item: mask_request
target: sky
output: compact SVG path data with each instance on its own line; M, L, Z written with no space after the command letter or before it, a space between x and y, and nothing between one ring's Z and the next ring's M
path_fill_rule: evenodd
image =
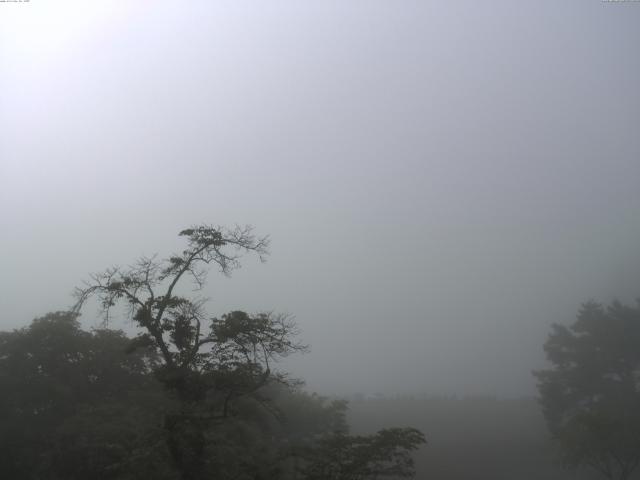
M487 1L206 1L102 2L33 0L0 5L0 329L20 328L49 311L69 309L72 291L89 273L155 253L163 257L183 247L176 233L192 224L250 224L272 239L271 255L264 265L249 256L230 279L213 273L206 288L211 316L234 310L283 312L294 315L311 353L286 360L281 367L306 380L309 389L328 394L405 393L516 396L536 393L532 370L546 366L542 346L553 322L571 324L582 301L634 301L640 294L640 3L587 0ZM98 325L96 309L86 308L82 320L87 328ZM129 328L124 317L114 327Z

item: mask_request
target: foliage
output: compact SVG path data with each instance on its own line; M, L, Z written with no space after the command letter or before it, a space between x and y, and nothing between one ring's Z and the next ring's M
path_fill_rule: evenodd
M630 477L640 461L640 307L631 307L615 302L606 308L594 302L583 304L576 322L569 328L555 324L545 346L546 354L553 367L536 373L543 411L549 428L562 450L564 459L568 465L589 465L607 478L624 480Z
M341 433L336 433L323 438L319 442L319 448L313 450L309 463L304 469L306 480L360 480L383 477L398 478L412 477L414 473L414 466L411 452L417 449L421 444L425 443L425 438L421 432L412 428L392 428L381 430L374 435L364 436L354 436Z
M108 330L82 331L74 313L57 312L35 320L28 328L0 334L0 468L3 478L99 479L146 478L145 472L156 470L156 458L163 455L164 444L149 442L149 437L157 438L162 412L170 403L151 373L157 362L156 354L146 349L130 354L124 353L129 340L122 332ZM157 475L152 478L171 478Z
M375 436L349 436L345 418L346 402L305 393L295 387L279 382L268 384L257 395L238 398L228 416L204 423L199 415L190 416L188 421L178 413L183 402L157 381L158 358L153 351L141 349L126 353L130 340L121 332L108 330L82 331L75 314L60 312L35 320L29 328L0 334L0 386L3 390L0 435L0 470L6 478L66 480L93 478L104 480L140 480L145 479L174 480L185 477L170 453L172 448L188 462L193 446L189 442L202 440L201 474L213 478L254 480L258 478L314 479L335 462L333 478L369 478L352 474L391 471L401 463L410 468L409 453L420 438L411 432L381 432ZM335 451L348 443L350 447L338 459ZM176 430L171 436L166 424L172 420ZM171 442L185 442L178 447Z

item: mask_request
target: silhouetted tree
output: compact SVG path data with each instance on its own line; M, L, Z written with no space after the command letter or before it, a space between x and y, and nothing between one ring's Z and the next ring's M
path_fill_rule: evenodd
M305 350L305 346L295 341L296 327L289 317L264 313L255 315L237 311L209 320L204 310L204 301L200 298L183 296L178 293L181 282L189 278L199 290L205 285L209 265L216 265L223 274L228 275L239 266L239 258L243 253L254 252L263 260L267 254L268 237L256 238L249 227L229 229L203 225L181 231L180 236L187 238L187 248L163 260L143 257L133 266L125 269L113 268L92 276L85 286L76 290L77 311L90 296L98 297L107 322L112 307L121 302L128 306L130 316L143 331L132 341L131 350L140 346L156 348L164 363L156 371L159 380L170 390L176 393L181 403L180 409L166 415L165 425L168 435L168 445L176 465L185 480L199 479L207 475L206 454L206 432L210 424L229 417L234 412L234 401L249 394L258 398L258 391L272 380L285 381L285 376L272 370L272 362L293 352Z
M205 285L209 266L217 266L221 273L228 275L239 266L240 255L254 252L262 259L267 255L268 237L254 237L251 227L224 228L203 225L183 230L179 235L186 238L188 247L164 260L144 256L128 269L115 267L94 275L76 293L76 312L91 297L97 297L107 323L112 306L124 303L131 318L142 330L129 346L129 351L151 347L162 361L154 370L155 376L177 400L179 406L165 414L164 423L167 448L183 480L198 480L206 478L228 478L252 480L272 478L287 478L287 472L298 478L318 478L312 466L333 451L327 447L338 442L351 442L350 452L358 457L358 476L337 474L330 478L364 478L370 467L371 478L383 473L382 466L387 464L390 472L407 475L412 471L408 452L424 441L417 430L382 431L375 437L349 437L345 432L316 431L314 439L300 435L289 434L263 417L269 415L282 421L286 415L273 399L273 385L280 385L294 398L296 382L272 367L279 358L305 350L306 346L295 340L297 329L290 317L269 313L250 314L236 310L215 319L206 315L202 298L179 294L181 284L189 278L198 291ZM293 467L291 459L300 451L299 444L305 444L305 452L312 452ZM314 413L327 409L336 411L338 404L327 406L322 404Z
M555 324L544 348L553 368L536 372L543 410L549 428L560 447L566 464L591 466L608 479L628 480L640 461L640 308L625 306L616 301L607 308L594 302L583 304L576 322L569 328Z

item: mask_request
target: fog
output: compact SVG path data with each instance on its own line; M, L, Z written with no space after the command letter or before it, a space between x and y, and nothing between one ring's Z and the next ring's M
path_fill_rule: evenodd
M91 273L115 264L127 265L143 254L166 256L183 246L176 233L193 224L249 224L272 239L271 255L265 265L248 256L230 279L213 273L205 290L212 316L234 309L287 312L294 315L312 352L287 359L285 369L306 380L309 389L331 394L398 393L529 395L536 393L531 370L545 366L543 346L552 322L571 323L581 302L589 299L633 301L640 293L640 134L640 3L594 1L469 1L175 2L32 2L0 4L0 329L19 328L46 312L70 308L72 289ZM98 325L96 309L87 309L81 318L86 326Z

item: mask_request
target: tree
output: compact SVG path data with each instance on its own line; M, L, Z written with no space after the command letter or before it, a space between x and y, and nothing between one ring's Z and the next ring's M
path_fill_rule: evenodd
M590 466L607 478L623 480L630 478L640 461L640 306L631 307L615 302L606 308L594 301L583 305L574 324L569 328L555 324L544 347L552 368L536 372L542 407L549 429L559 445L565 462L572 466Z
M297 382L273 368L277 360L292 353L305 351L307 347L296 340L297 327L289 316L270 313L249 314L238 310L211 319L205 312L203 299L179 293L189 279L197 291L205 285L210 266L217 266L220 272L227 275L240 266L239 259L245 253L256 253L262 261L268 253L269 237L255 237L250 226L231 229L202 225L181 231L179 235L186 238L188 247L164 260L143 256L132 266L125 268L114 267L93 276L75 292L77 301L74 311L78 312L89 298L97 297L106 323L113 307L120 303L125 305L129 316L142 331L129 344L129 351L151 347L161 361L154 369L155 376L176 399L177 407L165 413L164 422L166 444L175 468L184 480L200 480L206 478L263 479L270 478L318 478L313 467L335 451L329 447L337 442L350 442L349 453L358 464L358 476L338 471L330 478L347 480L390 474L410 475L412 468L408 452L424 441L422 434L412 429L383 431L376 437L349 437L346 431L316 431L313 437L289 433L264 418L265 412L282 422L285 415L274 397L277 384L295 398ZM328 409L327 417L340 410L339 403L328 406L320 404L315 413ZM292 469L292 457L301 458ZM298 453L306 451L304 458Z
M151 373L157 362L156 354L143 348L128 355L125 350L130 341L122 332L109 330L82 331L75 315L68 312L56 312L34 320L29 327L11 332L0 332L0 466L3 478L66 480L92 478L110 480L157 478L167 480L178 477L162 475L161 471L171 473L169 465L159 465L158 459L168 456L164 446L157 441L161 425L162 411L170 406L163 390Z
M244 253L255 252L263 261L268 252L268 237L256 238L250 226L231 229L202 225L181 231L179 235L187 238L187 248L165 260L143 257L134 266L124 269L115 267L94 275L83 287L76 290L76 312L90 296L97 296L107 322L112 307L121 301L127 305L130 317L143 331L132 341L131 350L142 346L156 348L163 362L156 372L159 380L171 391L175 392L181 403L180 408L165 417L165 426L168 436L168 446L176 466L185 480L200 479L207 475L206 432L211 423L226 419L233 413L235 400L247 396L259 398L258 391L271 380L285 381L285 376L272 371L272 363L278 358L307 348L295 341L296 327L289 317L264 313L253 315L238 311L209 320L204 312L204 300L180 295L178 290L182 281L189 277L198 290L206 283L209 265L216 265L223 274L228 275L239 266L239 258Z

